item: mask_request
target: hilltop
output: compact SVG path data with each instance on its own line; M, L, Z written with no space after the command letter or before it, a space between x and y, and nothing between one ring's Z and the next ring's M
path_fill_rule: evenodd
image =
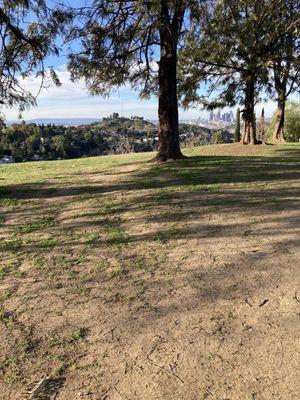
M154 154L146 153L0 166L0 250L1 254L0 271L0 399L20 400L43 378L50 377L45 388L59 399L184 399L292 399L298 396L297 330L299 307L299 222L300 144L249 146L233 144L197 147L186 151L187 160L157 164L147 162Z

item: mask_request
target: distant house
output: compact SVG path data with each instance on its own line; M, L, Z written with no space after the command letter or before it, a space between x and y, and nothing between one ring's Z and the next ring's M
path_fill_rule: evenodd
M4 156L4 157L0 159L0 164L8 164L15 163L15 159L11 156Z

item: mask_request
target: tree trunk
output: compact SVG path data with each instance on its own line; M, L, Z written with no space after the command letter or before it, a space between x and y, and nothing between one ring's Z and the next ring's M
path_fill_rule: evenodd
M288 95L287 90L288 75L290 68L290 63L287 63L285 70L281 64L274 64L274 73L275 87L277 94L277 105L275 125L273 135L273 142L284 142L284 130L285 108L286 100Z
M243 115L243 122L244 122L243 126L242 143L245 144L257 144L256 133L256 127L254 113L254 101L255 83L254 79L251 77L246 80L245 99Z
M178 32L174 31L174 27L170 24L166 2L162 0L162 21L166 21L162 25L160 32L161 48L161 54L159 64L158 80L159 84L159 104L158 108L159 126L159 145L158 152L155 159L163 162L169 159L181 159L185 157L181 154L179 139L178 103L177 92L177 40Z
M278 98L277 105L276 115L275 126L273 136L273 141L278 142L283 142L284 140L284 128L285 108L285 100L279 99Z

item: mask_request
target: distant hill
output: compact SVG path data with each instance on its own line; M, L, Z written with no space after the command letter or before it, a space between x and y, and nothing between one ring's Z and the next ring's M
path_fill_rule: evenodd
M102 120L97 123L93 124L96 127L107 132L134 133L155 133L156 135L157 126L142 117L137 116L133 116L129 118L120 116L118 113L113 113L111 116L103 118Z
M0 154L13 156L16 161L41 160L76 158L85 156L115 154L152 151L157 150L159 130L158 125L139 116L124 117L117 113L113 114L100 120L89 118L56 118L52 119L42 118L15 122L3 130L3 135L0 135ZM179 123L179 134L182 147L210 144L214 142L213 131L209 128L183 123ZM223 135L221 141L232 141Z

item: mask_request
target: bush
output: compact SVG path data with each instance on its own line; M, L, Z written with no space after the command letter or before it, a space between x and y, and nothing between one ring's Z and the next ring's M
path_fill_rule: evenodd
M230 143L232 140L231 133L226 130L218 130L213 133L213 144L217 144Z

